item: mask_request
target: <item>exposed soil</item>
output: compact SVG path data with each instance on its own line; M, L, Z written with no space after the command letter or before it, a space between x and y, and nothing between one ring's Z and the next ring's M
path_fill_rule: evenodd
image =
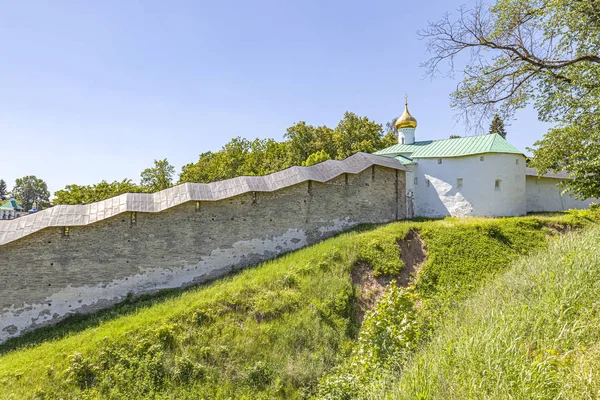
M401 252L401 259L404 266L397 280L398 286L407 287L414 279L416 277L427 257L427 251L425 243L417 231L412 230L407 234L406 238L398 242Z
M556 224L548 224L545 226L555 234L560 235L561 235L577 229L571 226L564 224L566 225Z
M360 290L358 298L358 317L361 323L366 312L374 308L377 302L382 296L386 288L392 280L396 280L398 286L407 287L413 282L421 268L427 257L427 250L424 242L416 230L411 230L403 240L398 241L398 245L401 251L401 257L404 267L399 275L388 275L376 277L373 274L373 267L365 263L357 263L353 268L351 274L352 280L354 284L359 286Z

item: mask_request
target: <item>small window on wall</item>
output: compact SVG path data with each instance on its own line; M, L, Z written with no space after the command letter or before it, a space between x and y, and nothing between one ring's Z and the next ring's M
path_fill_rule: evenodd
M415 177L414 180L414 185L418 185L418 177Z
M495 179L495 189L496 191L500 191L501 189L501 180L497 179L496 181Z
M484 156L480 156L480 161L484 161Z
M516 165L519 165L519 159L516 159Z
M403 136L401 139L401 144L404 144L405 142L405 140Z
M430 180L428 179L427 178L425 182L426 186L426 187L430 187Z
M437 160L438 165L439 164L442 164L442 159L441 158Z
M457 178L457 188L459 188L459 189L463 187L463 178Z

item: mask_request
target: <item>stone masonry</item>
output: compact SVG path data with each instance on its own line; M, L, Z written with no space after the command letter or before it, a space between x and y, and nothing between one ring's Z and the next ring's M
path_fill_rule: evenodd
M250 192L219 201L190 201L157 213L125 212L89 225L47 228L0 246L0 342L42 325L55 322L70 314L91 312L120 302L130 293L136 295L197 284L319 241L327 237L361 223L382 223L404 218L406 214L405 187L405 172L399 163L397 169L373 164L357 174L344 173L324 183L309 180L271 192Z

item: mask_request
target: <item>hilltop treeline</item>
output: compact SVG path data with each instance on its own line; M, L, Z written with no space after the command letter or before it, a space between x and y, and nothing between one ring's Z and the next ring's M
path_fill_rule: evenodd
M373 152L397 143L397 138L392 131L386 132L381 124L347 111L334 129L324 126L312 126L303 121L297 123L286 130L283 141L256 138L252 141L238 136L224 145L219 151L202 153L197 161L183 166L177 183L193 182L206 183L241 176L256 176L269 174L293 166L309 166L330 159L343 159L357 152ZM130 179L111 182L104 181L93 185L68 185L62 190L55 192L54 204L84 204L102 200L125 193L144 192L153 192L171 187L175 182L175 169L166 159L154 161L154 166L141 172L141 183L137 184Z

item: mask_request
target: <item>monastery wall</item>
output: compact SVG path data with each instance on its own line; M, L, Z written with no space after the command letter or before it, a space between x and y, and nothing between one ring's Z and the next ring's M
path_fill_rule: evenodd
M453 216L457 217L478 216L516 216L526 214L525 157L521 155L494 153L487 153L470 156L441 158L443 163L439 164L437 158L418 158L414 176L417 180L414 186L415 198L415 216L436 217ZM458 179L462 179L462 187L458 188L459 184ZM496 180L499 180L499 188L496 187Z
M600 199L596 199L578 200L566 194L562 195L561 190L557 185L560 180L553 178L526 176L527 202L527 212L544 212L561 211L571 209L584 209L588 208L591 203L600 203Z
M130 293L137 295L162 289L183 287L212 279L316 242L360 223L385 223L405 217L405 173L399 162L397 168L372 164L357 174L343 173L323 183L311 180L288 186L273 192L249 192L218 201L188 201L159 212L125 212L88 225L46 228L0 246L0 342L41 325L55 322L72 313L91 312L120 302ZM384 158L384 164L397 161Z

